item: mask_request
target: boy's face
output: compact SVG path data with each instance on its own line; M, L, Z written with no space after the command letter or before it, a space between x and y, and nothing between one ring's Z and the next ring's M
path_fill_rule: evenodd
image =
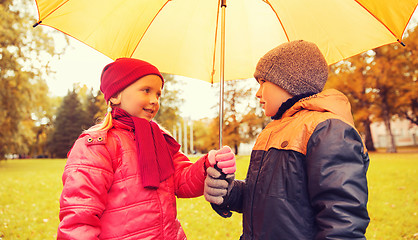
M263 79L258 79L258 81L260 85L255 97L259 98L261 104L263 109L266 116L270 117L275 115L282 104L290 98L294 97L286 91L280 87L270 82L266 81Z
M120 92L116 97L110 99L112 103L117 105L131 115L137 117L145 119L150 121L154 118L157 113L159 109L159 99L161 95L162 89L162 80L156 75L146 75L133 83Z

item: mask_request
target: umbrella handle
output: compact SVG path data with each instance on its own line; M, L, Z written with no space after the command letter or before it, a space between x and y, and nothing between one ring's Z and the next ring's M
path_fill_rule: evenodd
M224 105L224 76L225 54L225 16L226 0L222 0L221 7L221 46L220 67L220 93L219 114L219 149L221 149L223 145L223 133Z
M214 167L221 175L217 178L220 179L225 180L226 178L226 174L221 170L223 169L219 168L217 162L214 166Z

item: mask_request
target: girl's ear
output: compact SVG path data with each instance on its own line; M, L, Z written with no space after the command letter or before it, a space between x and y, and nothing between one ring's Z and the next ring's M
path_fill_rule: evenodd
M121 102L121 93L118 93L116 97L112 97L110 98L110 102L114 105L119 105Z

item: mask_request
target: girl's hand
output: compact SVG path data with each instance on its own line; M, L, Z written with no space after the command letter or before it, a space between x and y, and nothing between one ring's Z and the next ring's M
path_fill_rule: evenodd
M208 155L208 159L210 164L213 168L217 163L218 168L222 170L223 173L228 174L235 173L236 169L236 163L235 154L234 154L229 146L225 146L218 150L213 150L209 151Z

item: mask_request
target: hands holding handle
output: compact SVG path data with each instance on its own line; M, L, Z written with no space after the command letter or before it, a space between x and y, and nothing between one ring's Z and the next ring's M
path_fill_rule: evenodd
M235 179L236 163L235 155L232 151L230 147L226 146L218 150L211 150L208 154L208 158L210 165L207 169L207 176L205 180L205 184L204 193L205 199L210 203L219 205L223 203L225 198L232 188L234 179Z

